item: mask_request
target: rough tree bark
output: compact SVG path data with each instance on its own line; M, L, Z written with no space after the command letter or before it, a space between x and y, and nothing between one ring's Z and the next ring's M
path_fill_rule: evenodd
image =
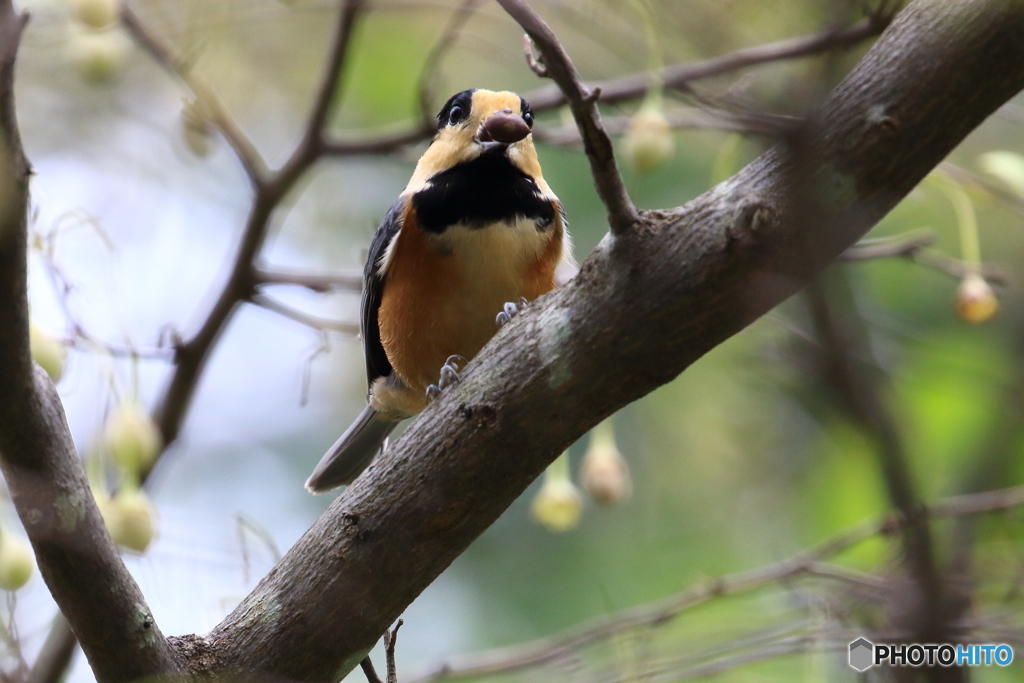
M640 221L601 243L573 282L536 302L496 336L464 373L463 382L426 410L387 454L336 501L238 608L207 636L172 637L173 657L151 620L131 619L131 610L146 607L113 551L90 498L74 507L82 532L72 539L55 523L69 496L87 493L53 388L28 365L24 280L26 164L8 153L3 160L5 181L22 203L7 202L0 234L0 454L5 474L50 589L78 635L100 681L119 681L157 672L334 682L353 668L401 611L570 444L605 416L677 376L696 359L796 291L878 221L978 124L1024 85L1024 0L918 0L903 11L850 75L839 85L790 145L774 149L710 192L675 210L642 213ZM15 130L9 84L17 33L0 35L2 120L6 133ZM0 1L0 24L9 28L13 9ZM100 634L81 627L97 623L97 614L111 627ZM97 595L95 585L116 586L122 593ZM89 585L68 569L69 562L88 574Z

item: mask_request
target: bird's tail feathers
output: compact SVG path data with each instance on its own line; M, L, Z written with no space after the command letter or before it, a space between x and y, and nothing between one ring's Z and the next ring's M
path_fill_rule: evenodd
M312 493L321 493L342 485L351 483L361 472L367 468L397 425L398 421L382 418L378 412L368 405L354 422L326 453L314 470L304 486Z

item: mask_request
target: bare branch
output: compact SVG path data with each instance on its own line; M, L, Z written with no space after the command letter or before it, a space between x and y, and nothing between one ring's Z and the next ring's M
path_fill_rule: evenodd
M77 646L77 642L66 618L59 612L55 617L49 634L26 679L25 683L59 683L70 665Z
M608 212L609 225L613 234L622 234L639 220L639 214L628 194L618 170L611 141L603 128L596 104L601 90L587 90L567 53L550 28L523 0L498 0L502 6L520 25L538 47L543 57L546 71L565 95L581 133L598 193Z
M318 331L330 330L353 336L359 335L359 324L331 320L311 315L295 309L263 294L255 294L251 301L256 305Z
M928 230L922 230L891 238L862 241L844 252L837 261L854 262L886 258L903 258L937 270L957 279L961 279L978 270L974 267L970 267L964 262L937 251L926 248L935 242L935 234ZM1008 280L1004 269L995 264L980 264L980 272L986 280L995 284L1006 285Z
M305 138L292 159L302 158L305 148L313 148L309 151L314 157L320 154L319 148L323 143L330 116L336 107L341 83L342 69L349 46L356 21L363 8L365 0L342 0L339 16L339 21L325 71L320 81L320 87L307 123Z
M847 28L826 30L818 33L747 48L699 62L671 65L664 69L665 88L688 91L688 85L694 81L718 76L751 66L798 58L851 47L881 33L892 18L884 14L876 18L869 18ZM643 71L634 74L595 83L593 88L600 88L602 102L611 103L643 97L650 85L650 71ZM556 87L545 87L524 95L536 109L543 110L559 107L566 103L565 95Z
M191 72L190 65L173 48L156 37L141 21L126 1L122 2L120 10L122 24L138 45L148 52L156 62L179 77L192 92L211 122L222 134L235 153L254 187L259 187L267 180L268 169L260 153L242 131L224 104L212 89Z
M256 263L277 206L297 181L324 152L325 127L338 92L342 69L356 22L363 4L362 0L342 0L335 37L303 139L281 170L257 188L240 245L233 259L232 271L217 300L198 332L179 347L175 358L176 368L158 404L155 417L166 445L170 445L176 438L211 350L239 304L252 298L257 284Z
M665 75L682 90L694 81L726 74L739 69L780 60L793 59L851 47L879 34L889 22L889 14L883 14L843 29L831 30L748 48L699 62L672 65L665 68ZM324 153L331 155L362 155L392 152L430 138L436 130L429 120L414 129L362 140L331 140L325 143ZM607 104L644 97L650 83L650 71L642 71L611 80L597 82L593 87L601 91L601 101ZM696 113L692 119L680 118L677 127L710 128L761 135L775 135L774 128L765 129L756 123L733 117L725 121L714 121L712 112L705 120ZM555 84L528 92L524 95L536 112L558 108L568 102L560 88ZM578 131L537 131L549 138L552 144L573 144L581 139ZM536 62L532 44L528 44L526 50L528 64L533 71L544 78L548 76L546 68ZM618 133L624 126L613 127L605 118L606 130Z
M324 141L322 145L322 153L326 156L350 156L373 155L393 152L431 138L436 132L435 126L421 123L421 127L406 131L405 130L378 137L363 139L329 139Z
M383 683L376 671L371 659L368 655L360 661L360 665L368 683Z
M454 45L456 36L483 0L465 0L459 8L453 15L426 58L424 64L417 89L421 123L422 129L428 130L433 128L435 102L438 68L442 60Z
M989 178L945 161L941 166L942 170L948 173L959 182L965 185L977 187L1010 207L1018 213L1024 213L1024 198L993 181Z
M665 118L673 129L701 129L740 133L746 135L779 138L791 133L802 121L796 117L765 113L757 114L742 114L721 110L701 108L695 108L682 111L668 111ZM560 146L578 146L582 141L579 129L574 125L555 128L538 127L533 131L534 138L545 143ZM602 118L606 131L613 135L625 133L630 123L631 116L611 116Z
M862 240L842 253L838 261L857 261L897 257L912 257L925 248L935 243L937 236L930 230L920 230L892 237Z
M322 293L338 290L360 292L363 285L363 274L358 271L353 271L334 274L315 274L303 272L263 269L258 269L255 274L256 284L260 286L269 285L290 285L303 287L315 292Z
M905 521L899 516L888 516L863 522L785 560L755 569L706 580L670 597L600 618L561 634L510 647L477 654L438 667L432 672L413 679L411 683L430 683L506 673L560 660L583 647L612 638L619 634L641 628L666 625L681 614L719 597L741 594L802 577L818 577L854 584L877 592L889 586L887 578L867 574L823 561L878 535L888 535L901 528ZM1024 486L970 494L940 499L929 508L934 517L962 517L1024 506Z
M395 658L395 650L397 643L397 636L399 628L405 623L401 618L390 631L385 631L384 637L386 657L387 678L386 683L397 683L397 672Z
M399 619L393 628L385 631L383 637L385 646L386 666L386 682L381 680L376 672L371 659L368 655L361 660L360 664L368 683L397 683L397 672L395 660L395 649L397 642L397 634L400 627L404 624L403 620Z

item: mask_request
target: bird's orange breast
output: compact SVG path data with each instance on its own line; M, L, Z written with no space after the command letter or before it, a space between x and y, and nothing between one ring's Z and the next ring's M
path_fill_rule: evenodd
M378 317L381 341L390 363L406 385L419 393L438 381L441 367L448 357L457 354L471 359L496 332L495 317L506 301L516 302L521 296L531 300L553 289L555 269L562 257L563 226L557 218L550 227L539 231L532 220L523 220L513 224L501 223L471 229L461 226L452 226L440 235L429 234L419 229L410 211L387 256L385 283Z

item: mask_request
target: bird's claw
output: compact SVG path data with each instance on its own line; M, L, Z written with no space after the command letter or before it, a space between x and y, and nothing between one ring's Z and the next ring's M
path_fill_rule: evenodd
M502 311L497 314L496 319L496 323L498 327L502 327L507 324L527 306L529 302L524 297L520 297L518 303L508 302L505 303Z
M451 355L446 360L440 371L440 377L438 383L429 385L426 391L426 395L428 402L432 402L438 398L446 389L459 383L460 379L459 374L459 366L468 363L467 359L460 355Z

